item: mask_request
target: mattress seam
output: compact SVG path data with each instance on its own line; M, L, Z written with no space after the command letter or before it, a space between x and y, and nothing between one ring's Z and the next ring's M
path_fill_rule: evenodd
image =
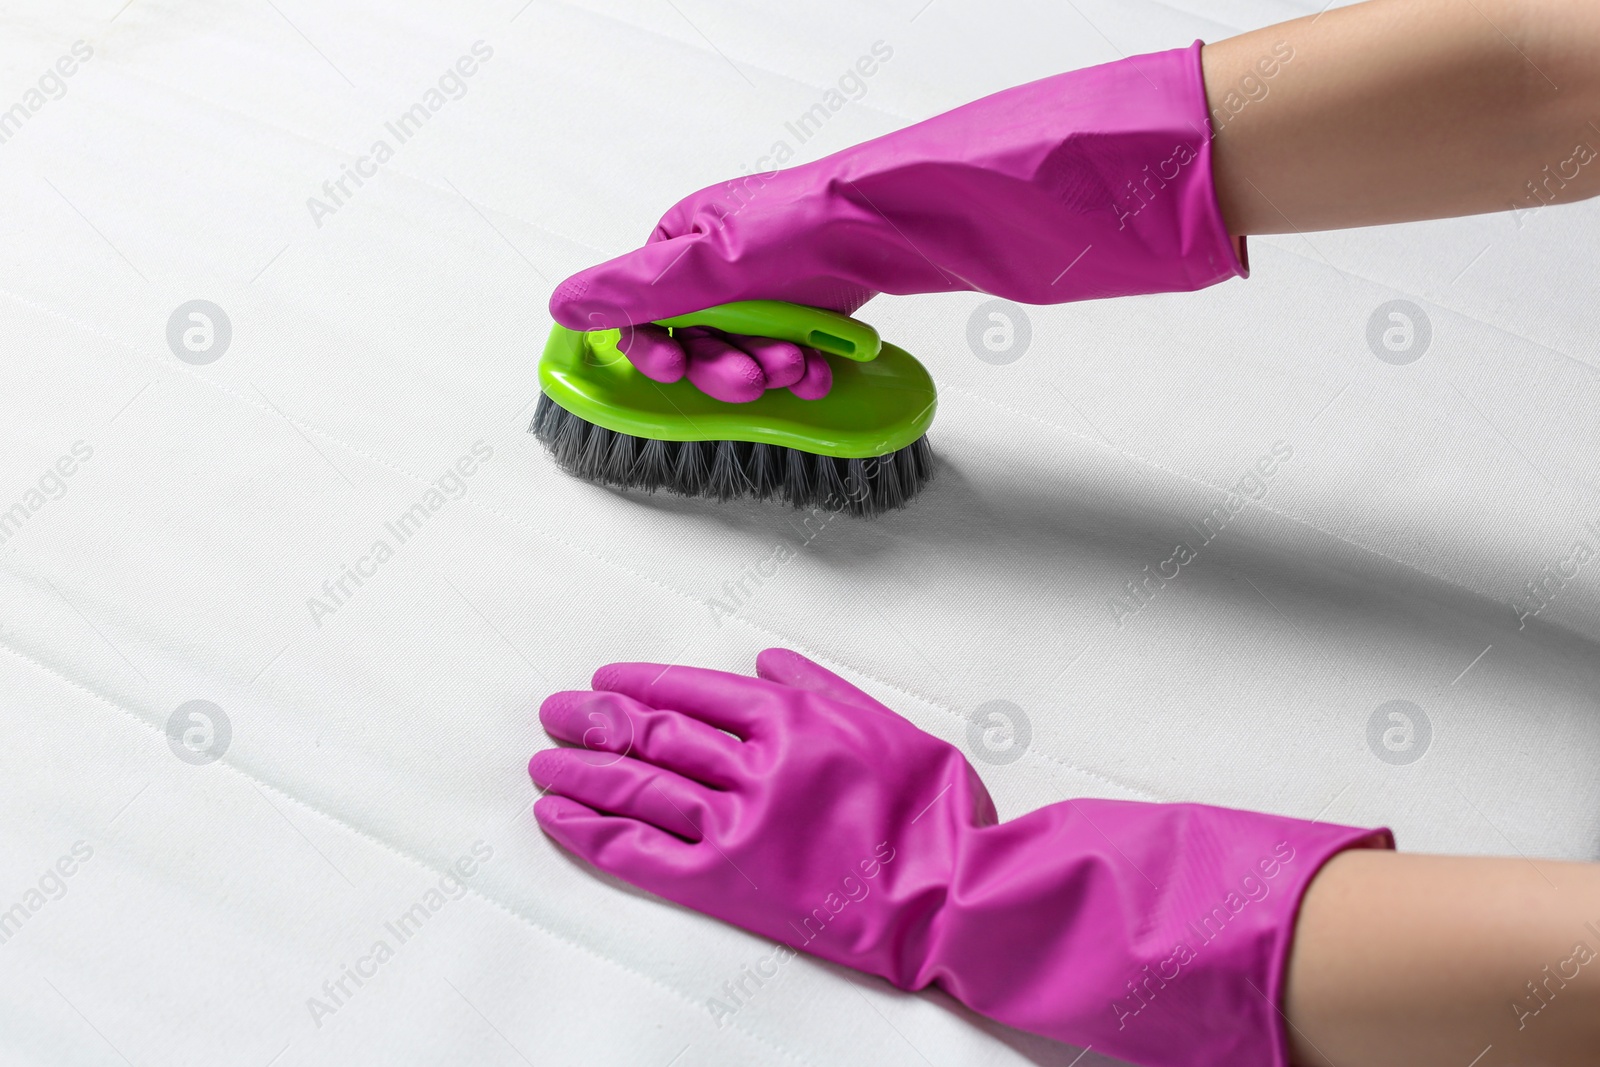
M1500 601L1445 576L1276 509L1252 501L1261 510L1445 586L1487 605L1500 605ZM177 367L130 343L63 313L54 311L0 287L0 292L22 303L114 342L166 371L182 373L267 415L268 409L241 392L186 367ZM601 562L688 601L705 607L694 595L634 570L596 551L577 546L525 520L513 516L469 493L466 498L480 509ZM315 434L326 441L419 484L428 482L396 462L338 438L317 426L283 412L274 412L301 429ZM1100 448L1115 447L1041 417L956 386L944 386L945 390L969 397ZM1024 750L1062 767L1151 800L1162 799L1144 789L1075 765L1053 755L1031 748ZM961 719L960 712L917 692L856 668L845 668L857 674ZM1183 474L1147 457L1124 452L1125 457L1194 485L1225 493L1226 489L1190 475ZM737 621L782 641L793 638L735 614ZM1595 637L1553 621L1551 625L1573 635L1588 644L1596 644ZM812 652L811 646L796 641L796 646ZM839 661L818 654L835 665Z
M1341 535L1314 522L1277 509L1258 501L1245 499L1245 504L1286 521L1323 535L1360 552L1385 560L1403 569L1464 593L1476 601L1495 606L1504 606L1501 601L1426 568L1389 554L1379 549ZM944 391L957 393L1101 449L1107 449L1191 484L1223 493L1230 492L1227 488L1215 485L1142 456L1126 452L1112 444L1028 412L1022 411L1000 401L956 386L945 386ZM1551 626L1576 637L1588 644L1600 643L1594 636L1552 620Z
M279 132L296 141L322 149L339 157L353 159L361 154L361 150L346 149L317 137L248 113L206 97L197 95L163 81L148 78L127 67L120 67L120 71L146 84L159 87L245 121ZM515 220L534 230L561 241L605 255L605 250L582 239L551 229L516 212L495 206L487 200L469 202L483 204L506 218ZM444 188L422 175L411 171L404 165L385 167L385 173L395 173L403 179L438 193L450 202L465 198L463 194Z
M1425 303L1467 321L1553 354L1590 372L1593 377L1600 378L1600 365L1593 364L1572 353L1477 316L1408 287L1397 286L1336 265L1322 255L1311 256L1281 244L1255 237L1250 245L1259 260L1259 249L1266 248L1286 254L1309 263L1320 265L1347 277L1393 294L1399 294Z
M469 492L465 498L479 509L573 551L587 556L679 598L704 608L708 603L690 593L628 567L603 554L577 545L479 499ZM788 641L822 659L964 721L959 712L941 702L857 668L848 666L776 630L734 614L735 620L780 641ZM183 368L167 365L163 361L89 325L65 315L57 316L123 346L172 373L181 373L245 404L266 415L270 409L225 384ZM432 484L394 461L353 445L287 413L273 411L279 416L352 454L419 484ZM1052 754L1029 747L1024 751L1073 772L1152 801L1163 799L1139 786L1115 780L1103 774L1073 764ZM1 288L4 294L50 314L57 314Z
M1419 300L1464 319L1554 354L1599 376L1600 367L1566 351L1477 316L1408 287L1394 285L1335 265L1319 252L1313 257L1282 244L1258 240L1256 246L1271 248L1307 262L1327 267L1340 274L1391 293L1396 293ZM167 83L146 78L125 65L117 68L148 84L156 85L225 112L282 132L296 139L342 156L349 156L352 152L288 127L257 118L207 98L188 93ZM540 233L609 258L607 249L529 219L488 199L472 201L468 203L479 203L508 219L513 219ZM610 15L602 14L564 0L550 0L562 6L666 40L681 44L686 43ZM400 166L395 173L452 201L464 197ZM900 112L864 105L886 117L905 124L913 124L921 120ZM761 67L753 67L776 77L790 77ZM821 88L791 77L798 84ZM1304 233L1297 232L1298 236L1309 243Z
M266 779L254 774L224 756L214 761L255 785L266 788L301 809L330 823L432 875L439 876L445 872L394 843L314 805ZM689 994L648 973L632 967L571 936L559 932L473 885L464 883L465 892L488 903L514 920L555 940L564 943L641 980L694 1007L702 1007ZM163 734L162 728L119 701L39 660L15 646L7 635L0 635L0 647L31 667L84 693L155 733ZM730 1019L726 1024L741 1031L748 1037L800 1063L811 1065L810 1061Z
M178 367L106 331L1 287L0 294L121 346L165 371L183 373L266 414L269 410L230 386L183 367ZM1116 448L1108 443L994 399L948 383L940 389L968 397L1100 448L1110 448L1128 459L1196 485L1224 494L1229 489L1178 471L1148 457ZM1311 522L1251 500L1249 504L1278 517L1317 532L1354 549L1380 558L1488 604L1499 605L1500 601L1447 577ZM311 423L284 413L274 412L300 428L316 434L324 440L423 485L429 481L409 471L394 461L352 444ZM480 508L555 540L555 536L467 495ZM1592 644L1597 640L1580 630L1554 622L1550 624ZM658 586L703 606L705 602L686 592L662 584ZM594 552L593 556L639 578L644 576ZM921 700L915 692L890 685ZM776 637L783 637L777 631L765 630ZM863 677L875 677L860 671Z

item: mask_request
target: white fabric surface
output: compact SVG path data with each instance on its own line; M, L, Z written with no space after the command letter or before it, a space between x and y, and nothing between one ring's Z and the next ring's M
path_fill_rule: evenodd
M0 1061L7 1065L190 1064L1062 1064L1077 1052L987 1023L954 1005L797 959L719 1029L706 1003L770 951L760 940L592 875L533 828L525 759L543 744L536 703L611 658L649 658L744 670L771 643L801 648L969 752L967 719L990 700L1012 701L1030 721L1028 750L1011 763L979 763L1004 815L1075 795L1201 800L1359 824L1389 823L1411 850L1600 857L1600 563L1582 570L1525 630L1510 605L1597 520L1597 206L1252 243L1253 277L1202 294L1028 310L1032 347L1007 367L978 361L964 339L978 296L876 300L862 315L930 365L940 385L939 478L912 509L872 524L836 519L722 618L713 600L806 532L777 507L631 499L561 476L526 432L550 287L568 272L633 246L678 195L756 163L781 138L804 160L1031 77L1278 21L1322 6L1309 0L832 3L281 0L10 0L0 36L0 109L19 101L81 39L93 56L0 143L0 313L9 345L0 421L0 510L36 499L0 546L0 909L24 905L0 949ZM1171 549L1277 441L1294 455L1191 565L1119 628L1107 601ZM319 227L306 205L481 40L493 57ZM1369 314L1391 298L1416 301L1432 321L1432 349L1407 367L1375 359L1364 337ZM164 334L174 308L200 297L226 309L233 342L207 366L175 359ZM1368 719L1388 700L1411 700L1432 722L1431 746L1418 762L1395 766L1368 750ZM219 762L178 760L162 731L176 708L199 698L223 708L233 735ZM786 130L879 40L894 54L808 142ZM386 528L478 443L492 454L404 544ZM475 846L492 856L402 945L387 928ZM394 550L344 602L315 618L307 603L385 539ZM395 952L329 1014L307 1005L382 940ZM55 499L27 494L78 441L90 451ZM45 873L77 846L92 855L59 881Z

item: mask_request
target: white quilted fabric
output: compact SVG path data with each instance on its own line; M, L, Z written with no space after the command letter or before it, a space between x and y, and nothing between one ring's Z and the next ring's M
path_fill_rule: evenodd
M746 670L764 645L799 647L974 755L1005 814L1077 795L1199 800L1393 828L1408 849L1600 859L1600 544L1595 205L1252 243L1254 277L1197 295L999 311L1029 344L997 354L967 341L994 325L982 296L877 300L862 315L931 366L943 400L932 438L944 466L916 507L880 521L812 524L774 507L628 498L562 477L526 433L550 288L569 272L633 246L679 195L787 149L805 160L1021 80L1315 11L1310 0L901 1L771 5L752 0L389 0L11 0L0 39L0 314L9 343L0 426L0 1055L4 1065L621 1064L1071 1064L1079 1052L995 1026L939 996L911 996L804 958L787 963L719 1025L710 1005L772 946L581 869L532 827L525 759L543 743L536 702L612 658L648 658ZM870 77L839 83L876 44L892 53Z

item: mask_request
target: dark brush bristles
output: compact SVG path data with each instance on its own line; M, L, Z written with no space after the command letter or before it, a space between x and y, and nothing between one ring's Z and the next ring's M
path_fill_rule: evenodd
M850 461L820 455L816 457L815 468L816 479L815 488L815 498L825 509L838 510L846 506L850 499L846 492L846 483L841 471Z
M791 449L783 449L783 473L781 483L777 491L792 507L805 508L815 497L814 461L819 458L811 454Z
M556 406L555 414L547 420L548 436L542 438L560 466L576 474L587 434L594 427L583 420L560 417L567 414Z
M529 430L542 440L553 431L554 424L564 412L546 395L542 393L538 397L535 414Z
M874 472L876 476L869 479L871 506L874 511L888 510L900 488L901 484L898 472L898 461L893 453L878 459L878 469Z
M638 458L626 484L639 487L651 492L672 485L672 452L669 448L669 443L654 439L634 439L641 442ZM568 413L567 418L576 418Z
M797 508L825 508L867 517L904 507L933 475L933 455L926 436L893 453L871 459L840 459L772 445L735 442L668 442L609 431L568 412L541 393L530 428L563 470L593 483L652 492L661 489L683 496L704 496L723 501L743 496L781 500Z
M933 466L933 457L930 445L925 437L915 442L908 448L898 453L901 476L901 494L908 498L916 493L924 482L932 476Z
M609 481L608 461L611 450L611 444L606 433L600 432L598 427L591 426L586 438L584 446L578 460L578 468L583 478L603 484Z
M873 498L874 486L867 473L866 461L862 459L850 459L844 463L845 494L844 502L854 505L851 509L853 513L874 509Z
M754 495L744 462L741 457L741 443L722 441L715 444L715 452L706 489L706 495L725 502L738 496Z
M694 496L704 494L709 480L708 446L701 442L682 442L679 446L677 457L673 470L673 483L685 495Z
M628 485L630 475L635 466L638 439L630 435L620 434L609 434L612 440L607 457L605 484L618 485Z
M781 469L777 454L780 450L763 443L756 443L751 446L751 450L746 460L746 471L751 487L751 493L758 499L766 500L779 491L781 484Z

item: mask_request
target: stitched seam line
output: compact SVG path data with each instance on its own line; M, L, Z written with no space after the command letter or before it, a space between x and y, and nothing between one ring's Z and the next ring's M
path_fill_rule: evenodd
M1320 526L1313 522L1278 510L1256 501L1246 501L1247 505L1330 538L1359 552L1385 560L1407 571L1420 575L1448 588L1463 592L1476 601L1496 607L1506 607L1504 603L1486 594L1419 565L1388 554L1379 549L1351 539ZM956 387L948 387L943 391L958 393L1084 442L1098 449L1112 451L1194 485L1225 493L1227 489L1165 466L1158 462L1117 449L1108 443L1033 414L1016 409L1000 401ZM1591 644L1596 642L1596 638L1584 632L1553 621L1554 626Z
M436 877L441 877L446 872L395 844L317 807L231 761L224 756L216 762L257 786L265 788L299 808L328 822ZM466 892L490 904L513 919L557 941L579 950L649 984L695 1008L703 1007L686 993L658 978L604 954L583 942L555 930L473 885L466 884ZM130 707L20 650L6 638L0 636L0 646L35 669L86 694L98 702L116 710L140 725L163 737L165 733L160 726L144 718ZM782 1047L730 1018L726 1025L741 1030L747 1037L800 1063L811 1064L805 1058Z
M468 493L465 499L481 510L575 552L588 556L614 569L703 608L709 603L690 593L628 567L602 554L569 541L480 500ZM183 367L171 365L120 340L63 315L56 316L88 329L133 351L171 372L184 374L265 414L280 417L278 413L260 402L221 383ZM432 483L394 462L352 445L284 412L284 417L301 429L315 434L327 442L419 484ZM1093 779L1150 800L1160 800L1157 796L1129 783L1123 783L1030 747L1025 751ZM857 668L845 667L849 671L966 721L955 709ZM792 637L749 620L734 616L736 620L781 642L790 642L810 653L815 650ZM817 653L812 657L838 664L835 660ZM4 290L0 291L16 299L22 299ZM31 301L22 300L31 306L40 307Z

